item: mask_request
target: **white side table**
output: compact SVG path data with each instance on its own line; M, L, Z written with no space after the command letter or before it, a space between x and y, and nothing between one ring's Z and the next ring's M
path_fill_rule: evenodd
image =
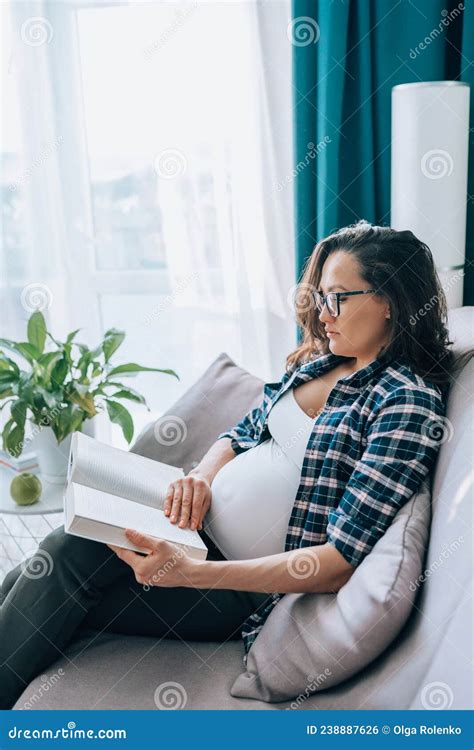
M38 476L42 483L43 490L39 501L29 506L18 506L10 496L10 485L15 475L11 470L0 468L0 581L15 566L33 554L42 540L53 530L63 523L63 495L66 483L62 484L52 484L45 481L39 473Z

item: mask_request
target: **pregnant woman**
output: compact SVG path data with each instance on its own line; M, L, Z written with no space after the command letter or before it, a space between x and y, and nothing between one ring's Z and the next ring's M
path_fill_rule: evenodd
M33 575L34 558L11 571L2 584L0 600L0 708L11 708L30 681L53 663L80 632L103 631L168 638L223 641L243 637L245 657L273 607L286 592L338 592L434 466L444 425L445 402L454 367L446 325L446 304L429 248L410 233L360 222L336 232L317 243L300 282L296 313L304 336L299 347L288 356L282 380L265 384L262 403L216 440L197 467L169 487L165 510L171 523L197 528L210 549L208 559L198 561L181 554L174 545L127 530L128 537L144 550L142 554L65 534L62 526L46 536L35 555L49 560L47 575Z

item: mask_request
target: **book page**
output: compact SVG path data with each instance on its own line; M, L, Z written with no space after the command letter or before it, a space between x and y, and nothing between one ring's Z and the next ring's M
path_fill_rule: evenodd
M168 487L171 482L185 475L181 468L171 466L108 445L76 431L72 438L68 480L145 505L162 508Z
M73 505L73 517L81 517L89 520L108 524L122 529L131 528L145 534L172 542L202 549L207 549L197 531L187 528L181 529L170 522L169 518L164 515L162 511L95 489L72 483L66 495L66 505ZM69 511L68 516L72 523L71 515Z

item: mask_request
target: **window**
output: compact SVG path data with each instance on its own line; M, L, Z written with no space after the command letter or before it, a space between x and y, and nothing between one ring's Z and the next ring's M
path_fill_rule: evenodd
M3 192L14 175L30 174L32 163L38 163L31 178L4 200L5 244L3 259L8 285L17 284L9 300L8 336L22 336L27 315L18 302L23 285L36 280L50 289L53 303L47 311L51 328L58 337L80 327L82 340L93 345L108 327L124 328L127 335L119 359L177 371L181 380L158 374L143 374L135 379L135 386L145 394L153 411L151 416L138 406L134 415L137 425L161 413L190 386L222 350L262 377L276 377L281 371L280 348L287 352L293 344L294 327L286 300L286 282L283 288L276 277L294 264L284 238L278 251L275 230L270 249L264 217L272 214L265 205L278 195L263 166L263 147L273 150L265 129L271 119L262 116L261 65L255 5L247 3L165 2L130 3L72 0L41 5L48 37L43 44L27 45L21 37L27 4L8 3L16 45L19 79L7 74L11 99L19 93L17 110L8 104L6 116L11 137L2 139ZM39 159L42 147L61 143L46 159Z

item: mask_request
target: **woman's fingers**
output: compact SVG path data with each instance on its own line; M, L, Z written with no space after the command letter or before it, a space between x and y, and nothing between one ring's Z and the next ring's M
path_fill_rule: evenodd
M202 531L204 518L206 514L209 509L211 502L211 495L210 492L207 496L206 494L202 505L200 510L197 529Z
M203 518L209 507L210 503L210 488L207 482L200 478L192 477L188 476L171 483L168 489L163 507L165 515L169 516L172 523L178 522L180 528L184 528L189 525L193 529L202 529Z
M125 534L128 539L139 547L143 549L143 551L149 553L153 552L156 548L156 541L152 538L145 535L139 532L134 529L129 529L125 529Z
M194 489L194 494L192 507L191 520L191 529L197 529L199 525L206 494L206 488L205 484L200 482L196 482Z
M183 490L182 486L180 482L176 482L174 487L174 491L171 508L170 517L171 522L174 523L178 520L181 503Z
M174 483L171 483L168 488L165 498L163 509L165 516L169 516L171 510L174 493Z
M184 489L181 506L181 514L179 523L179 527L183 528L188 525L190 514L195 501L194 479L186 477L183 480Z

